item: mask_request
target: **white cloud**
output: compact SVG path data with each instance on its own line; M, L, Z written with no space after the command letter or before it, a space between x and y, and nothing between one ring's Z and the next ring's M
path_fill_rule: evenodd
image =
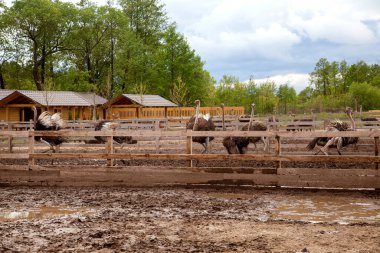
M298 93L308 86L310 77L309 74L294 73L290 73L288 74L280 75L276 75L265 78L260 79L256 79L254 80L257 84L261 84L269 81L273 81L276 85L280 85L287 84L295 89Z
M213 1L206 5L201 3L209 1L193 0L190 4L184 4L191 1L179 0L163 0L170 10L168 14L176 12L174 8L170 8L172 3L180 1L187 11L186 15L182 15L177 21L179 30L183 32L191 45L207 64L212 74L219 80L223 74L239 75L238 78L245 80L251 75L263 77L278 73L311 72L319 58L325 57L331 60L347 60L350 64L360 60L371 62L378 62L380 58L380 2L376 0L364 0L359 2L354 0L323 0L315 1L293 0L282 1L270 0L229 0Z

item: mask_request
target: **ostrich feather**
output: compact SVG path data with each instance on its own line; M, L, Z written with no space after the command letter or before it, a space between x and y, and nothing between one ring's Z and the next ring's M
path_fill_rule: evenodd
M38 123L44 127L46 129L51 129L54 123L53 122L51 118L51 114L47 111L43 111L45 112L42 112L40 116L39 115L38 120L37 124ZM39 129L37 130L41 130L43 129Z
M61 113L57 112L59 113L54 113L51 117L52 124L53 124L58 131L60 129L63 128L64 123L61 117Z

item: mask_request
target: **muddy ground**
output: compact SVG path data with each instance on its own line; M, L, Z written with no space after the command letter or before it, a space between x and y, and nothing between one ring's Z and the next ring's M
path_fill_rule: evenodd
M184 186L158 187L148 188L131 188L113 187L103 188L89 187L85 188L13 187L0 187L0 252L319 252L378 252L380 248L380 193L373 191L352 191L268 188L234 187Z

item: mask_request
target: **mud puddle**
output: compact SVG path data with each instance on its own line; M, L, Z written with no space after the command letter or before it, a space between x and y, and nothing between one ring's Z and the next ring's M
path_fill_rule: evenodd
M298 221L316 223L334 223L343 224L366 223L376 223L380 222L380 206L376 202L351 199L349 197L339 198L324 197L318 196L320 197L309 197L302 199L290 201L283 201L276 203L274 208L271 212L271 219L276 220L281 220Z
M31 220L42 219L57 218L70 215L71 216L81 216L87 214L93 213L94 210L83 208L58 207L43 207L39 208L35 208L28 210L17 211L5 212L0 212L0 222L20 220L22 219Z
M273 199L269 201L272 208L269 208L270 218L271 220L286 221L295 221L315 223L334 223L343 224L366 223L376 223L380 222L380 204L374 200L368 199L365 200L352 198L345 196L344 197L340 196L333 197L329 196L310 196L308 197L300 197L296 198L290 197L285 200L277 199ZM208 196L216 198L246 200L254 198L254 196L248 194L230 193L209 193ZM267 221L267 217L261 221Z

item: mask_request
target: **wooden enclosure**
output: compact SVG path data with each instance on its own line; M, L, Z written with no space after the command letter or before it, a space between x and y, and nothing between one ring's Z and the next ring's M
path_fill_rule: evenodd
M65 185L70 186L93 185L144 185L167 184L229 184L286 187L359 188L380 189L379 146L380 130L370 130L339 132L311 131L305 132L270 131L258 132L229 131L199 132L180 130L161 130L156 130L82 131L65 130L56 132L36 131L1 131L0 136L7 138L9 147L3 147L0 157L3 161L25 161L25 164L17 165L12 164L2 165L0 169L0 185ZM269 153L258 152L241 155L230 155L223 151L207 154L200 154L191 139L195 136L213 136L216 140L228 136L263 136L271 139ZM320 136L327 137L357 137L367 139L367 147L365 152L353 151L346 155L340 156L334 154L329 156L319 155L314 155L310 152L300 151L285 151L284 147L290 140L309 139ZM62 144L61 153L45 153L41 150L48 148L34 141L34 136L63 136L70 139L74 142ZM125 151L113 144L112 136L132 136L142 142L139 147L128 146ZM73 141L95 136L105 136L108 140L106 144L97 144L93 146ZM273 166L252 166L228 165L229 162L253 162L251 161L271 162ZM122 159L128 161L148 161L141 166L116 165L115 161ZM181 161L181 165L155 165L154 161ZM330 168L329 164L351 164L350 168ZM303 166L293 166L298 164L313 163L318 165L313 167ZM197 166L198 162L211 162L210 166ZM94 161L92 165L81 164L82 161ZM55 166L42 161L58 161ZM142 140L149 137L149 143ZM72 164L64 163L64 161L75 162ZM291 161L292 166L284 166ZM13 143L21 143L16 145L12 148ZM88 151L94 147L94 152ZM357 163L358 167L351 166Z
M195 115L195 108L193 107L136 107L114 106L108 108L108 119L117 119L121 120L128 119L134 119L138 118L142 119L163 118L180 118L182 117L187 118ZM244 114L244 107L225 107L225 114L231 116L238 116ZM222 113L220 107L201 107L200 112L204 114L210 113L211 116L220 116Z

